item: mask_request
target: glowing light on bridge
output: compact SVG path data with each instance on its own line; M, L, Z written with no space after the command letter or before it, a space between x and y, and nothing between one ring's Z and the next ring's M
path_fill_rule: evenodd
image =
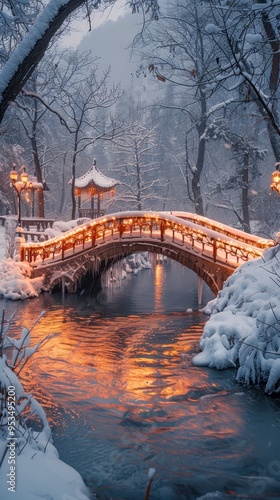
M164 254L189 267L196 272L200 269L208 286L216 293L217 289L239 264L250 259L260 257L265 249L276 244L271 240L258 238L208 219L197 216L197 222L188 214L177 217L168 213L148 213L136 211L109 215L84 224L50 240L36 243L24 243L21 248L21 259L27 261L36 269L42 268L41 275L50 265L54 271L54 264L59 272L71 261L70 267L75 268L75 262L79 267L83 258L90 266L96 250L99 257L106 262L111 258L139 251L146 251ZM219 278L210 278L218 272ZM114 255L112 255L112 242L114 246Z

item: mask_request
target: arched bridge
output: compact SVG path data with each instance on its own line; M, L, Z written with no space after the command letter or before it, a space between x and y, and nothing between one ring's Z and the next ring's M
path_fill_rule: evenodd
M164 255L179 262L192 270L206 282L215 295L222 288L223 283L241 263L261 256L264 249L274 245L274 241L247 234L210 219L186 212L149 212L134 211L132 212L121 212L87 222L48 241L37 243L25 243L21 245L21 260L29 262L33 269L32 273L33 277L44 275L46 287L52 288L56 283L61 282L65 283L69 290L74 291L79 280L90 268L97 273L102 262L107 264L133 253L146 251Z

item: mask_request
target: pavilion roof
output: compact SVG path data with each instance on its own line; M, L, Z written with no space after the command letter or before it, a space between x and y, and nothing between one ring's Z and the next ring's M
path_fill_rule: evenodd
M120 181L108 177L101 172L97 167L95 161L94 163L87 173L80 177L75 179L75 187L81 190L86 190L91 187L95 187L98 191L98 189L102 191L110 190L116 186Z

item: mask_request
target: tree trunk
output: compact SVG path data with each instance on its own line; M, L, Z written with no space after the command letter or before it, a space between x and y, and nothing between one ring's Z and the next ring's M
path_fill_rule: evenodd
M61 215L63 211L65 199L65 168L67 153L64 154L63 162L61 179L62 187L60 204L58 213Z
M37 143L36 130L38 113L37 108L37 102L35 99L35 106L34 117L32 127L32 133L31 140L32 152L35 170L35 174L37 179L37 182L43 184L42 172L39 157ZM38 216L44 218L44 197L43 188L38 191Z
M20 91L30 77L45 53L52 38L61 27L67 17L84 3L84 0L69 0L66 4L61 6L58 10L40 38L36 42L36 34L32 33L28 33L19 45L14 51L7 63L10 67L9 76L9 80L2 94L2 99L0 103L0 124L10 103L15 100ZM34 28L42 23L41 19L37 19L32 28ZM21 58L21 52L26 54ZM30 51L26 48L30 44ZM21 59L20 65L16 62ZM45 9L46 12L48 5Z
M243 172L242 177L242 200L243 222L243 228L245 232L250 233L251 233L250 223L249 204L249 157L248 153L245 153L244 156Z
M75 167L73 162L72 175L72 181L71 190L72 208L72 215L71 217L73 221L76 217L76 206L75 189Z
M280 136L275 130L270 121L267 121L267 126L269 138L276 162L279 162L280 160ZM273 169L274 168L270 169L273 170Z
M137 144L135 140L134 142L135 143L136 157L136 166L137 184L137 209L141 211L142 210L141 199L141 176L138 152L137 148Z
M76 217L76 205L75 190L76 170L77 148L78 150L78 138L79 130L78 127L75 133L75 136L74 151L72 163L72 182L71 189L72 209L72 219L73 221Z

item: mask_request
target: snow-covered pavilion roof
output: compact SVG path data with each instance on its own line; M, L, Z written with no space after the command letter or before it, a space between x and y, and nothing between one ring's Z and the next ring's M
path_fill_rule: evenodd
M110 190L116 186L120 182L112 178L105 176L97 167L95 161L90 169L87 173L80 177L75 179L75 188L83 190L83 187L86 191L90 187L94 187L98 190L99 189L103 191Z

